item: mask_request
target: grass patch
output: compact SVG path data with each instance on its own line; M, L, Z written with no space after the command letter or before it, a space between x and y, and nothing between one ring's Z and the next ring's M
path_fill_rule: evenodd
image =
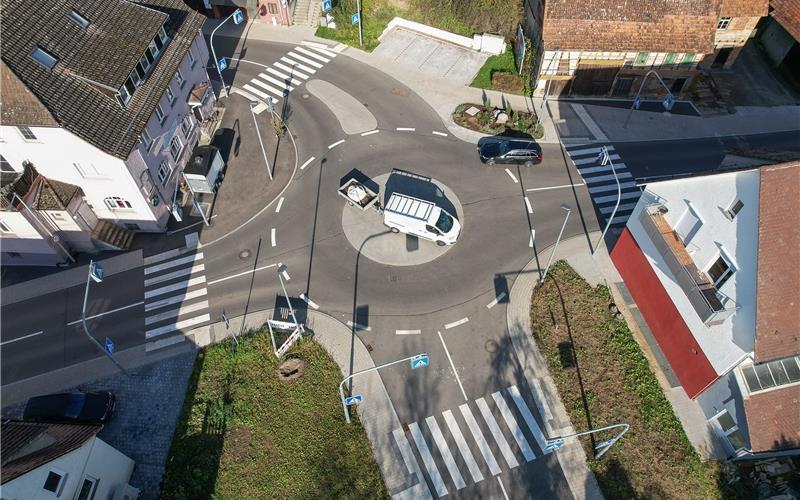
M544 284L536 287L532 299L531 319L534 337L545 358L575 429L584 430L626 420L631 426L630 431L599 460L588 459L606 498L694 498L701 499L730 498L738 496L724 485L722 470L716 462L703 462L692 447L638 344L624 321L615 319L609 309L612 299L608 289L602 286L593 288L562 260L553 266ZM592 443L587 438L583 443L588 457L593 457Z
M490 56L479 71L471 84L472 87L493 90L492 82L492 78L495 73L509 73L513 75L518 74L515 64L513 50L509 49L505 53L498 55Z
M301 340L290 352L305 361L305 371L302 377L289 383L279 380L268 334L261 332L243 338L235 354L227 343L207 347L198 354L179 422L176 428L162 485L162 499L227 498L388 498L379 470L373 459L371 445L357 419L350 425L345 424L337 389L341 376L338 367L321 346L310 340Z
M319 26L315 34L319 37L329 39L371 52L379 43L378 38L386 27L391 19L397 16L403 16L404 11L386 3L380 2L364 2L362 13L362 29L363 47L359 45L359 38L358 25L353 25L351 21L351 15L356 12L356 0L346 0L338 3L330 12L336 23L336 29Z

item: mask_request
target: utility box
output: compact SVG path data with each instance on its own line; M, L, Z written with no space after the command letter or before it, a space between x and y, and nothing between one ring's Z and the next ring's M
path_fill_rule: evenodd
M184 176L191 189L195 193L214 193L222 179L222 172L224 167L224 163L219 152L218 148L210 145L203 145L195 148L184 170Z

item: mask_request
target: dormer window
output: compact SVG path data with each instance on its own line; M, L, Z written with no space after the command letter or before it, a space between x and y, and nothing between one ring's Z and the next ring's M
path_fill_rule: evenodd
M725 215L729 220L733 220L741 210L745 206L741 200L736 200L729 208L724 211Z
M54 67L57 62L56 57L51 54L40 47L38 47L32 52L31 56L34 60L46 68L50 70Z
M119 103L124 107L126 106L132 97L134 92L135 92L136 86L131 76L129 76L125 81L123 85L118 92L116 96Z
M90 21L73 8L68 14L68 16L73 22L79 26L84 29L88 28L90 23Z

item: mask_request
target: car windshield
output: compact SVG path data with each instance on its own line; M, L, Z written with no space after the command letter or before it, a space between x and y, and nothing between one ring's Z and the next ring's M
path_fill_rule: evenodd
M64 414L66 417L73 418L77 418L80 414L84 406L85 396L82 394L73 394L69 396L66 408Z
M442 210L438 219L435 225L443 234L447 233L452 229L453 225L453 218L443 210Z

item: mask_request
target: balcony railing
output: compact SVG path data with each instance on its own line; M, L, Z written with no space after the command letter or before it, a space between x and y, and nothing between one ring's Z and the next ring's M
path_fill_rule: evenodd
M707 274L697 268L692 258L687 251L681 239L672 228L663 215L663 205L655 204L645 207L639 216L640 222L674 277L676 282L686 294L690 302L702 321L709 326L721 324L738 309L737 304L731 299L721 294Z

